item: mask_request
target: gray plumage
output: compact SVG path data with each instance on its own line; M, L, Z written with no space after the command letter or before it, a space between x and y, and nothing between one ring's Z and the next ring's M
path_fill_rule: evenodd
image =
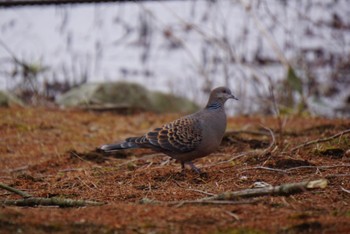
M226 126L226 115L224 107L225 102L229 99L238 99L232 95L231 91L225 87L220 87L213 90L210 95L209 100L205 108L193 114L181 118L153 130L140 137L130 137L121 142L101 146L100 150L107 152L118 150L133 148L150 148L158 152L161 152L181 162L183 170L185 163L189 164L196 172L200 171L192 164L192 160L208 155L217 149L220 144L225 132Z

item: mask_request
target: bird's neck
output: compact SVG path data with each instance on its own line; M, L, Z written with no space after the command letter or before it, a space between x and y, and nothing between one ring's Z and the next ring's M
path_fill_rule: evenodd
M223 103L222 103L218 101L214 101L210 102L210 100L206 106L206 109L211 110L217 110L223 108Z

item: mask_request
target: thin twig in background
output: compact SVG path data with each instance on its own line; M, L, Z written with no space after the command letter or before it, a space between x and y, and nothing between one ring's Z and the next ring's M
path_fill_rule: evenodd
M318 166L304 166L294 167L286 169L282 169L274 168L259 166L240 169L240 170L246 171L244 170L265 170L278 172L283 173L288 173L293 170L310 169L318 169L316 170L324 169L328 169L340 167L350 167L350 164L342 164L338 165L334 165Z
M233 161L245 156L255 156L262 152L261 151L253 150L254 151L242 152L244 153L235 154L234 156L227 160L218 162L208 165L203 166L202 168L207 168L223 164L226 164Z
M1 171L4 172L13 173L26 170L29 168L28 165L24 165L26 166L23 166L11 169L3 170Z
M120 164L116 165L117 167L121 167L140 160L149 159L153 158L157 156L162 156L164 155L160 153L156 153L154 154L146 155L139 158L129 160Z
M253 170L257 169L260 170L258 169L272 171L277 172L286 173L288 172L282 169L273 168L262 166L255 166L257 167L253 167L242 169L245 170Z
M240 220L238 215L232 212L228 211L224 211L225 213L232 217L236 220L239 221Z
M268 131L264 132L265 131L261 131L245 130L238 130L236 131L226 131L224 137L224 138L230 136L230 135L245 134L255 135L259 136L264 135L262 136L270 135Z
M290 65L288 61L284 55L278 44L271 34L261 22L261 20L256 16L252 10L252 9L251 5L246 2L242 0L240 0L240 2L246 11L252 18L253 19L255 24L260 32L266 39L282 64L285 68L286 69L287 69L291 66Z
M257 204L260 199L252 199L250 200L240 201L222 200L205 200L199 201L201 200L193 200L179 201L168 202L165 204L174 205L176 206L174 207L179 207L186 204L205 204L224 205L233 205L252 204Z
M266 129L270 134L271 138L271 142L269 146L265 149L263 150L254 150L241 153L235 155L229 159L224 161L208 165L203 167L204 168L210 167L222 164L225 164L238 159L245 156L258 156L267 155L267 154L272 152L275 148L272 147L275 146L275 142L276 143L274 134L272 130L268 128L264 127L262 128ZM228 135L232 132L228 132L226 135L226 137L230 138L229 137ZM268 160L267 158L266 162Z
M289 171L302 169L306 169L310 168L315 169L327 169L339 167L350 167L350 164L342 164L338 165L334 165L318 166L302 166L296 167L285 169L285 171Z
M192 191L200 193L211 196L216 195L213 193L211 193L204 191L196 189L187 189L185 190Z
M313 140L297 146L291 149L290 151L293 152L301 148L303 148L314 144L326 142L330 141L334 139L350 133L350 129L348 129L334 135L330 137L319 139Z
M340 185L341 190L349 194L350 194L350 190L346 189L341 186Z
M272 130L269 128L263 126L261 126L265 129L269 131L271 138L271 142L269 146L264 150L262 155L266 155L270 153L272 153L273 150L275 150L274 146L276 145L276 141L275 136ZM272 156L268 156L270 157L262 164L265 165L270 158Z
M340 177L350 177L350 174L328 174L330 175L326 175L325 178L329 178Z

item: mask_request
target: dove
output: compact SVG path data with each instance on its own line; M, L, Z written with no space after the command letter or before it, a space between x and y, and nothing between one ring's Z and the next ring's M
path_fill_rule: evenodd
M99 150L107 153L119 150L137 148L148 148L165 154L181 162L182 172L185 170L185 164L189 165L196 173L201 173L199 169L194 165L192 161L198 158L205 157L218 149L224 135L227 123L227 119L224 106L225 102L229 99L233 99L238 100L231 92L229 88L225 87L218 87L211 91L209 99L205 108L195 113L185 116L146 133L144 135L136 137L129 137L122 141L116 143L99 146Z

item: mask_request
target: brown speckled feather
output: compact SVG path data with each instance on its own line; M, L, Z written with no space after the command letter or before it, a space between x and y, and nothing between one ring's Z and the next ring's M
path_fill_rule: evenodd
M157 128L141 137L137 137L131 138L126 139L127 142L132 142L136 144L142 148L151 148L158 151L165 151L169 153L184 153L192 151L199 145L202 139L201 132L198 119L186 118L182 118L170 123L165 125L160 128Z

